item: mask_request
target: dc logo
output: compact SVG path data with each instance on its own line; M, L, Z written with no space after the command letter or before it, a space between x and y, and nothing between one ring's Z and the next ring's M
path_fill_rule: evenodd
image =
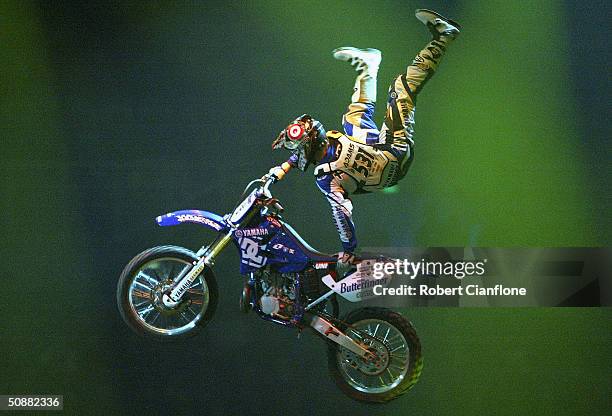
M248 238L242 238L240 245L242 257L242 263L246 264L251 266L260 267L266 264L267 258L259 254L259 243Z

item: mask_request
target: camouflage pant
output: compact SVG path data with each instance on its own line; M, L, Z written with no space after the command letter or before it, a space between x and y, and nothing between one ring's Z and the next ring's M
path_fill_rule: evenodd
M431 40L415 57L404 73L399 74L389 86L385 119L382 129L378 129L373 119L376 99L376 74L372 74L365 71L359 74L355 82L353 100L343 116L343 127L346 134L366 143L378 147L383 147L394 154L407 165L401 170L406 170L413 155L413 137L414 131L416 99L418 94L437 68L446 49L449 39L441 38L441 40Z

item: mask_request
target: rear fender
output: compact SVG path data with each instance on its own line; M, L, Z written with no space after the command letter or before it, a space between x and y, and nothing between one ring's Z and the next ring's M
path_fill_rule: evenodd
M215 231L220 232L228 229L229 227L223 217L211 212L200 210L181 210L162 215L157 217L156 220L159 226L173 226L185 223L194 223L205 226Z

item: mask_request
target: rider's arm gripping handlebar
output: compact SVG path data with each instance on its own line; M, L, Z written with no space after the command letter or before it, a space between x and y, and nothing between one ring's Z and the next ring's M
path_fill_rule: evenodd
M267 194L269 186L273 183L282 180L287 172L292 169L292 164L287 161L280 165L275 167L271 168L267 175L264 176L265 183L263 187L265 193Z
M264 176L265 182L262 189L263 191L263 195L266 195L267 197L271 197L271 194L269 190L270 185L274 183L283 179L285 175L293 166L289 160L278 166L271 168L268 174ZM275 202L274 205L279 211L283 212L283 207L277 202Z
M292 165L288 162L284 162L284 163L271 169L270 172L271 175L276 177L277 180L281 180L284 178L285 174L289 172L292 167Z

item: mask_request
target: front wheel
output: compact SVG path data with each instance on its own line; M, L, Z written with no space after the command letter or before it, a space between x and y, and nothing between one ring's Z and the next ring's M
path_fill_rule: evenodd
M198 258L192 251L176 246L161 246L146 250L132 259L121 273L117 289L117 303L121 315L130 328L140 335L149 336L161 339L178 338L193 335L210 321L215 311L218 298L218 290L214 274L208 267L197 277L178 304L173 307L166 306L162 300L163 294L169 290L179 275L191 267Z
M384 308L363 308L351 312L344 320L347 325L341 328L349 336L369 349L377 359L366 360L337 344L330 344L328 352L329 370L337 385L343 392L354 399L369 402L386 402L396 398L405 393L418 381L423 365L420 342L415 330L409 321L400 314Z

